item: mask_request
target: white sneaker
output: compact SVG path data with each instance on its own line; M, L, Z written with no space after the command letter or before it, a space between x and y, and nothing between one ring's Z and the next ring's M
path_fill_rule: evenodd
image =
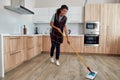
M59 60L56 60L56 65L59 66L60 64Z
M53 64L55 62L53 57L50 58L50 59Z

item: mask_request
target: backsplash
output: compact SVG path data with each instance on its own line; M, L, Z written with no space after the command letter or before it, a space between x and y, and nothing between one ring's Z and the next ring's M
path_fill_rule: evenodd
M80 35L78 34L83 34L83 24L75 23L69 23L68 26L68 30L69 28L71 30L71 34L75 34ZM38 32L41 34L49 34L49 32L50 28L51 28L49 24L41 23L39 24L35 24L35 27L38 27Z

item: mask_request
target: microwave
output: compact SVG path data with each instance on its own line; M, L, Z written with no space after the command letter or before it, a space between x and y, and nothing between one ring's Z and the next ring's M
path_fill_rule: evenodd
M99 34L99 26L100 28L99 23L98 21L89 21L91 22L87 22L86 21L85 26L84 28L85 34Z

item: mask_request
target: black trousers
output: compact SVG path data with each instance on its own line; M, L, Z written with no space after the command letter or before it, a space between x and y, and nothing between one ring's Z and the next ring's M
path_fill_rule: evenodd
M60 43L54 42L56 41L51 41L52 46L51 44L50 56L53 57L54 55L54 51L56 47L56 60L59 60L60 52Z

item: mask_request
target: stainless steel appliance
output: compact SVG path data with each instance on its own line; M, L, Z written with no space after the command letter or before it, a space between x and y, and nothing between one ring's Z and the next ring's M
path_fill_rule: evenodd
M99 22L97 21L89 21L91 22L87 22L85 23L84 32L84 45L89 46L99 46L99 27L100 29Z
M99 44L99 35L91 34L93 35L89 34L85 34L84 37L84 44L87 46L98 46Z
M100 28L99 23L98 21L89 21L91 22L87 22L86 21L85 26L84 28L85 34L99 34L99 26Z

